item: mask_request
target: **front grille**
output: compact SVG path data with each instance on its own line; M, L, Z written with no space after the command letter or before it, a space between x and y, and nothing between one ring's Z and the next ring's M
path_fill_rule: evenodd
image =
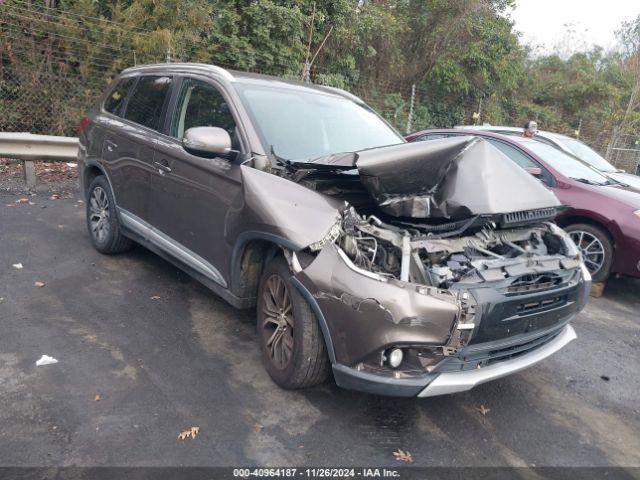
M518 314L526 314L548 310L562 305L566 303L567 297L568 296L564 295L539 300L522 303L517 306L517 310Z
M515 280L507 289L507 294L516 294L533 292L550 288L559 285L563 282L563 277L559 275L551 273L546 273L542 274L531 274L523 275Z
M503 227L511 227L536 221L552 220L556 216L557 212L556 207L550 207L548 208L508 213L503 215L501 223Z

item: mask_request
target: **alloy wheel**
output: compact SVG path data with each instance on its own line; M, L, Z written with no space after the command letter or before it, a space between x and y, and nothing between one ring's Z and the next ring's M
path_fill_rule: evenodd
M292 359L294 342L293 331L294 326L292 304L287 287L283 279L278 274L273 274L266 281L263 293L262 312L263 316L262 325L262 333L269 358L273 365L280 370L284 370L290 363Z
M97 242L103 243L109 234L110 224L109 200L106 192L101 186L96 186L92 191L89 203L89 215L91 232Z
M603 267L605 260L605 252L604 247L598 238L592 234L588 232L580 230L570 232L570 236L581 252L583 258L589 272L593 275L599 271Z

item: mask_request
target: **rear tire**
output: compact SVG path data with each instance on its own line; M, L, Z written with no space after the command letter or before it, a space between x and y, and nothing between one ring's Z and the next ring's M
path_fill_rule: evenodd
M571 224L564 228L581 251L585 264L591 275L594 283L602 282L606 281L610 274L613 263L614 251L612 242L607 232L601 228L590 224Z
M291 272L285 258L277 257L267 264L263 271L258 291L257 308L257 326L264 366L275 383L285 389L297 389L309 387L322 383L328 377L329 361L323 336L316 318L308 303L290 282Z
M93 246L98 251L105 254L113 254L125 252L132 247L133 242L122 234L116 211L114 199L107 178L103 175L99 175L93 179L89 187L87 196L86 209L87 225Z

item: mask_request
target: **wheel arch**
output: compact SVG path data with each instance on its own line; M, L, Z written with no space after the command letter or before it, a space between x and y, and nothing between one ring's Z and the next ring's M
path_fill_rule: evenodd
M85 167L82 174L82 192L86 198L89 187L92 181L98 176L102 175L106 178L112 193L114 199L117 205L117 201L115 197L115 192L111 180L103 167L95 160L87 160Z
M587 224L601 229L609 238L615 250L616 242L616 235L612 231L607 224L607 222L590 216L578 213L574 213L560 218L555 221L563 229L570 225L577 224Z
M233 251L230 266L230 288L233 294L241 297L253 299L251 305L256 306L259 283L264 266L274 258L284 254L284 248L297 253L304 248L285 238L262 232L245 232L239 236ZM336 364L336 356L327 322L318 304L310 293L293 274L291 280L293 285L309 304L319 323L331 364Z

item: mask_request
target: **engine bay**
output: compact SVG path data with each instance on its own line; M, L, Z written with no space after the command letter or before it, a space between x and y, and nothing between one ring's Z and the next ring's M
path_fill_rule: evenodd
M513 215L491 216L477 216L463 221L432 225L397 219L384 221L374 215L361 215L352 206L343 213L343 219L328 235L323 244L312 247L319 248L329 241L337 243L342 251L356 267L386 278L449 290L455 285L475 285L480 283L520 279L524 276L566 269L573 269L579 265L578 251L571 251L560 229L548 221L556 214L554 208L531 212L520 212L516 217L520 222L513 222Z

